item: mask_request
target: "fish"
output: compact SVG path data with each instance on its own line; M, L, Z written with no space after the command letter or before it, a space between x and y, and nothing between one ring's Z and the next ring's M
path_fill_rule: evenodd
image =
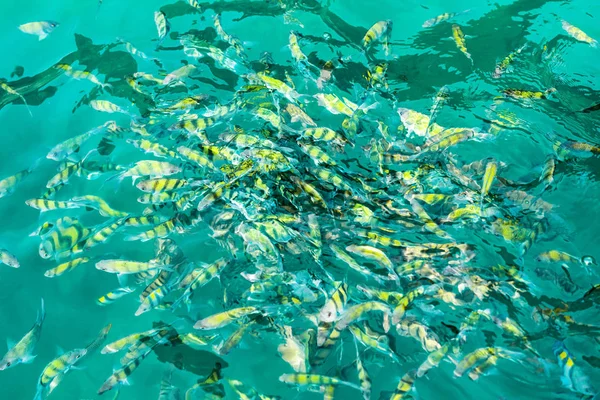
M131 54L135 56L145 60L150 58L146 54L135 47L134 45L127 41L121 38L117 38L118 42L124 45L125 49Z
M128 114L128 112L119 106L107 100L92 100L89 104L93 109L99 111L109 113L119 113Z
M96 263L96 268L99 270L110 273L125 274L135 274L155 269L159 269L164 266L153 261L147 262L142 262L122 260L102 260Z
M165 14L161 11L156 11L154 14L154 20L157 30L159 41L158 39L157 50L161 46L166 37L169 33L171 28L170 23L167 19Z
M345 307L347 301L348 293L348 286L344 283L340 283L335 290L331 296L323 306L319 313L319 321L322 322L328 323L332 322L338 318L342 313Z
M61 25L57 22L47 20L49 21L43 21L26 23L19 26L19 30L25 33L38 36L39 41L41 41L48 37L48 35L52 33L57 26Z
M134 182L141 177L160 178L176 174L182 171L180 167L169 162L150 160L143 160L137 162L132 166L119 174L114 176L119 182L130 176Z
M593 47L597 47L598 42L589 36L584 32L580 29L572 25L566 21L562 19L562 28L572 37L581 42L587 43Z
M112 86L109 84L100 82L99 78L87 71L75 70L71 65L67 64L56 64L55 67L56 68L64 71L65 75L69 76L76 80L80 80L84 79L89 81L103 88L109 88Z
M525 48L526 46L524 45L512 52L503 59L496 65L493 76L495 78L499 78L507 71L514 60Z
M16 257L7 250L5 249L0 249L0 264L3 264L13 268L20 268L20 263Z
M594 214L593 188L600 147L590 130L598 103L587 83L593 81L589 63L576 63L569 51L588 51L595 39L570 25L540 9L539 16L553 36L545 43L536 35L523 36L532 20L518 17L514 8L498 5L499 12L482 11L474 24L464 23L466 11L445 9L422 18L416 32L398 31L393 13L403 7L412 15L423 15L404 5L380 7L385 15L371 21L320 1L207 2L190 0L140 13L136 22L156 25L156 30L125 39L75 36L76 50L56 60L39 51L41 69L26 77L21 68L0 84L0 107L25 104L33 120L20 118L20 107L7 107L6 155L32 153L19 164L16 157L4 159L0 195L6 216L0 260L12 267L37 265L30 246L39 246L41 286L24 284L31 276L3 268L7 278L6 298L22 286L42 291L50 284L62 293L51 302L58 343L64 335L72 342L68 351L44 358L37 371L36 400L66 388L87 364L107 362L97 392L109 397L152 391L160 399L279 399L298 389L298 397L373 398L451 397L477 382L485 389L494 373L514 368L525 382L546 371L561 379L556 396L591 398L597 395L589 368L597 361L586 355L583 363L566 346L572 340L593 341L598 329L585 311L597 304L600 285L587 286L598 266L592 242L584 238L595 231L591 216L583 231L575 221L584 210ZM79 299L121 325L108 344L109 325L88 342L63 334L70 324L86 322L83 308L61 315L72 288L83 289ZM33 329L0 361L1 370L30 360L40 352L43 309ZM255 21L283 38L275 48L251 32ZM73 118L48 106L51 97L60 94L72 105ZM261 385L253 387L251 355L263 368ZM549 362L542 337L560 339ZM432 43L450 34L457 54ZM492 30L498 59L483 54ZM133 384L138 369L151 380L120 391L121 385ZM46 130L58 120L65 127L58 140ZM463 57L482 61L471 74ZM454 385L421 385L454 377ZM41 131L19 142L20 135L32 129ZM522 145L539 158L521 156ZM379 379L378 372L388 369L390 379ZM538 395L552 398L552 385ZM230 373L225 358L238 361ZM10 393L18 381L4 383ZM50 34L38 25L37 36ZM565 212L565 198L575 205Z
M413 390L414 382L416 378L416 373L414 370L410 370L410 371L403 375L400 380L396 388L390 398L390 400L400 400L406 397L409 392Z
M11 195L21 183L24 180L33 172L36 166L35 165L27 169L21 171L15 174L0 180L0 198L2 198Z
M7 352L0 361L0 371L15 367L20 364L28 364L34 361L35 357L34 352L41 335L42 326L46 316L43 297L41 303L41 308L38 314L37 319L33 326L16 344L12 345L9 343Z
M162 84L164 85L168 85L174 82L180 82L184 78L188 76L195 70L196 70L196 66L192 64L187 64L170 73L163 79Z
M35 399L42 399L45 392L49 395L64 378L65 375L73 369L77 368L77 364L81 363L84 359L92 355L105 340L112 325L109 324L102 329L97 337L87 346L83 348L78 348L64 353L47 364L38 379L36 395Z
M49 278L52 278L63 275L65 273L71 271L81 265L90 262L91 258L83 256L85 257L80 257L63 263L51 269L47 270L43 275Z
M92 129L84 133L68 139L63 142L58 144L52 148L46 157L51 160L60 161L67 158L72 154L79 150L82 145L89 139L110 129L115 129L117 125L115 121L107 121L102 125Z
M437 16L427 20L423 23L422 27L425 28L429 28L435 26L452 18L453 18L461 13L444 13ZM468 11L463 11L462 13L465 13L469 11L467 10Z
M362 390L354 384L332 377L322 375L312 374L305 374L297 373L295 374L284 374L280 376L279 381L292 385L304 386L309 385L314 385L321 386L325 385L330 386L338 386L340 385L352 388L358 390Z
M465 36L460 26L456 24L452 24L452 31L454 40L458 49L473 63L471 54L467 51Z
M127 382L127 378L136 370L144 359L153 351L153 347L159 343L155 343L154 345L148 347L148 349L137 357L129 362L125 365L114 372L103 384L98 391L99 396L100 395L118 386Z
M389 55L390 50L389 46L389 42L393 26L393 22L390 20L384 20L376 23L367 31L362 41L363 48L366 48L373 45L374 42L380 40L383 42L383 45L386 55Z
M136 288L128 287L122 287L111 291L99 297L96 302L98 305L103 306L109 305L113 303L117 300L126 295L134 292Z
M495 178L498 167L496 162L492 161L488 163L487 162L486 166L482 184L481 187L481 204L483 205L483 198L488 194L493 182ZM482 210L483 212L483 207L481 205Z
M252 307L241 307L218 313L213 315L202 319L198 321L194 324L194 329L200 329L204 330L209 329L215 329L223 327L228 325L239 319L252 314L259 312L258 308Z
M221 14L215 14L213 18L215 28L219 37L229 44L235 51L238 56L245 56L245 52L244 47L241 41L237 37L230 35L226 33L222 26L221 21Z

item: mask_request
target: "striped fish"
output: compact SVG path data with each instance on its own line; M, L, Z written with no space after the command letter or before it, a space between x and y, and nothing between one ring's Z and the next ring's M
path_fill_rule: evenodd
M99 111L109 113L114 113L116 112L128 115L130 114L128 112L117 105L109 101L105 100L91 100L89 104L93 109Z
M134 292L136 288L128 287L120 287L105 294L98 298L96 302L98 305L103 306L109 305L113 303L122 297L126 296L126 295Z
M125 48L129 53L142 59L149 59L149 58L146 54L139 50L135 47L129 42L120 38L116 40L120 43L122 43L125 47Z
M90 230L84 226L76 219L66 217L56 221L54 225L50 231L42 237L42 241L39 247L39 253L42 258L47 259L54 257L61 257L76 253L76 251L70 251L77 246L77 252L81 250L78 244L83 242L90 234Z
M156 11L154 14L154 19L159 39L157 46L157 50L159 48L170 31L170 22L166 19L166 15L161 11Z
M166 296L171 292L172 288L170 285L163 285L148 294L142 301L139 307L135 312L135 316L138 316L155 308L161 304Z
M82 71L73 69L71 65L65 64L56 64L55 68L62 70L68 76L76 80L81 80L85 79L103 88L110 87L112 86L106 83L102 83L96 76L91 73L87 71Z
M45 199L30 199L25 202L28 206L37 209L43 212L48 211L60 209L71 209L80 208L81 206L75 202L67 201L60 201Z
M79 203L86 207L92 208L98 210L101 216L108 217L115 217L117 218L126 217L129 215L127 213L113 209L105 200L98 196L92 195L85 195L81 196L73 197L70 201L75 203Z
M100 395L112 389L116 386L127 382L127 378L138 368L141 363L153 350L154 346L158 345L158 342L152 346L148 348L145 352L141 354L136 358L132 360L121 368L115 371L104 383L98 391L99 396Z
M352 383L348 382L332 377L322 375L301 373L296 373L292 374L284 374L280 376L279 380L282 382L293 385L302 386L314 385L317 386L336 386L341 385L356 389L361 391L360 387L359 387Z
M141 181L136 184L136 187L141 190L148 193L155 194L161 192L165 192L181 189L189 184L188 180L182 179L155 178L152 179Z
M414 382L416 377L416 371L412 370L404 375L401 379L389 400L400 400L406 398L407 394L413 389Z
M259 312L256 307L249 306L247 307L242 307L236 308L218 313L197 321L194 326L195 329L215 329L223 327L228 325L246 316Z
M17 173L6 178L0 180L0 198L7 196L13 193L18 185L27 177L29 176L35 167L36 166L32 166L31 168L21 171Z
M216 168L212 162L205 155L201 153L188 148L184 146L180 146L176 149L180 156L186 160L190 161L197 165L201 167L207 167L213 170L216 170Z
M122 218L110 223L109 221L108 225L103 226L96 230L87 238L83 247L83 251L88 250L100 244L104 243L122 227L123 227L127 218Z
M321 322L328 323L332 322L338 318L343 312L347 302L348 298L348 285L345 283L339 283L335 291L334 292L321 309L319 313L319 321Z
M110 354L118 352L130 346L136 342L141 338L148 336L152 336L156 334L161 328L156 328L158 329L153 329L128 335L115 341L108 344L101 349L101 354Z
M111 273L124 274L134 274L164 267L163 265L159 264L154 261L146 262L142 262L122 260L103 260L96 263L96 268L102 271Z
M44 274L45 276L50 278L57 277L67 272L71 271L77 267L83 264L87 263L92 260L88 257L81 257L66 262L61 264L54 268L47 270Z
M197 289L205 285L213 279L218 277L224 267L228 265L229 261L224 259L220 259L206 267L194 268L189 274L182 278L179 284L179 288L185 288L184 293L174 302L173 306L174 310L181 301L187 301L193 292Z
M367 31L362 41L363 48L369 48L375 41L382 40L384 49L387 56L389 53L389 41L391 34L393 23L391 20L384 20L376 23Z

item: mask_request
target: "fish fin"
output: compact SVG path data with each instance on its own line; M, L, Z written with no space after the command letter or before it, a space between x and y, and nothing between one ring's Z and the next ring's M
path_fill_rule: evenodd
M43 32L38 35L39 42L40 41L41 41L45 39L48 35L47 33Z
M6 341L7 342L7 346L8 350L12 349L15 346L16 342L9 338L7 338Z
M128 275L124 274L117 274L117 278L120 286L123 287L127 287L128 285Z
M32 363L37 356L38 355L27 355L22 358L22 363L27 364L28 364Z
M563 375L560 379L563 386L567 387L568 388L572 387L572 383L570 379L567 377Z

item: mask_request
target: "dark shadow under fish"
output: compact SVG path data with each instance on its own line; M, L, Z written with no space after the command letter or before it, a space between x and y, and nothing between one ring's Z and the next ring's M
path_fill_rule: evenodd
M205 376L211 372L214 366L218 363L224 368L228 366L227 362L215 354L209 351L198 350L184 344L177 339L168 346L158 346L153 349L160 362L169 363L181 370L185 370L199 376Z
M10 76L11 78L15 77L15 76L19 78L23 76L24 72L24 67L20 66L16 66L14 70L11 74Z
M597 111L600 111L600 103L594 105L589 107L582 110L583 113L589 113Z

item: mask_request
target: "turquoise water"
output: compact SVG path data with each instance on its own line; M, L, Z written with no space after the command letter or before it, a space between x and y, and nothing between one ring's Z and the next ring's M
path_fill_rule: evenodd
M100 6L94 2L5 2L0 23L4 45L0 76L27 101L0 89L0 178L34 167L11 195L0 198L0 246L19 258L20 269L0 268L0 337L17 341L31 328L43 296L47 312L33 362L0 371L0 399L33 398L43 367L65 351L87 346L107 323L113 324L106 343L152 328L153 321L172 323L180 333L193 332L194 321L221 311L247 305L258 307L265 317L249 326L239 345L221 358L226 398L239 398L226 379L236 379L261 393L290 398L321 398L323 394L284 384L278 377L295 372L276 350L284 340L279 328L287 324L298 335L316 325L304 316L317 314L340 280L349 285L348 307L368 300L356 285L405 293L419 287L431 290L408 308L405 320L422 323L449 351L439 366L416 380L410 396L424 398L590 398L600 391L596 292L587 293L600 279L598 265L579 262L583 256L600 259L595 243L598 233L599 111L580 112L600 102L599 48L573 38L561 26L562 19L599 40L598 8L593 1L405 2L380 1L370 6L358 1L315 2L235 1L200 3L202 12L184 3L104 1ZM121 285L115 276L93 267L101 259L152 260L156 241L126 240L144 229L127 227L84 254L94 260L51 280L43 273L70 258L44 259L37 252L42 238L28 235L42 223L70 215L91 229L111 220L88 208L41 212L24 204L26 200L40 197L60 163L45 157L55 145L103 124L113 119L124 132L101 131L69 157L77 163L105 137L111 137L116 149L110 154L91 153L86 161L109 162L129 168L138 160L166 160L186 169L173 177L207 181L192 189L204 195L212 184L230 179L217 169L251 159L260 166L231 186L232 191L198 214L202 218L168 234L187 258L171 275L174 282L185 274L189 261L201 267L223 257L232 260L219 277L195 292L188 306L136 315L141 290L151 281L140 283L136 292L102 308L96 298ZM175 150L181 145L198 148L203 139L184 130L167 130L186 114L204 114L218 103L234 107L204 134L212 144L234 147L218 137L238 125L248 134L272 141L294 167L267 169L268 162L241 147L226 161L213 160L216 169L194 168L180 156L161 158L143 152L126 141L141 136L129 130L132 120L150 133L147 139ZM280 297L261 302L248 300L249 283L239 273L264 269L263 282L282 273L254 257L235 227L254 225L267 215L292 214L301 220L284 223L293 233L297 251L283 241L274 245L292 282L278 285L300 299L296 306L283 305ZM398 360L359 345L360 357L372 380L372 398L388 398L402 376L419 367L429 354L416 339L399 335L394 326L385 334L381 312L372 311L352 325L364 329L363 320L389 342ZM329 246L370 245L382 250L397 269L412 260L410 249L425 243L468 244L468 251L453 251L449 258L420 254L436 273L424 271L384 284L354 271L334 256ZM338 162L336 166L319 165L343 176L353 190L337 189L308 173L315 163L296 145L304 128L284 111L289 102L301 106L320 127L328 127L347 137L341 151L328 143L314 142ZM88 194L102 197L111 207L137 217L146 207L135 200L143 193L126 179L106 181L116 172L108 172L93 180L74 175L53 199L65 201ZM96 393L123 355L94 353L68 373L49 397L69 399L113 398L116 388L100 397ZM180 345L156 351L177 358L184 354L189 362L173 372L172 383L182 394L214 368L216 346L253 316L217 330L197 333L219 335L198 354ZM120 399L158 398L161 378L170 366L151 353L120 390ZM357 356L351 332L345 328L330 357L312 372L359 384L353 363ZM477 378L455 377L457 366L471 351L485 347L499 348L497 364ZM329 92L364 107L352 115L360 122L356 133L342 127L346 116L329 112L312 95ZM245 93L242 104L231 100L262 71L293 86L300 95L292 100L276 90ZM124 80L140 70L161 79L187 62L198 67L178 85L142 83L138 94ZM481 206L481 190L460 182L447 165L463 166L483 159L483 168L463 172L480 188L486 164L495 163L499 169ZM187 33L202 50L215 45L240 66L232 70L206 56L197 60L183 53ZM365 53L361 40L374 22L393 20L389 36L390 54L385 53L380 39ZM433 121L444 128L468 128L472 136L460 143L426 148L437 143ZM45 19L61 23L42 41L17 29L20 24ZM445 234L425 226L410 196L435 193L449 196L432 204L416 200ZM400 121L398 108L411 109L432 120L421 136L411 131L410 121ZM220 13L223 29L243 42L245 58L238 55L213 29L214 13ZM221 240L214 239L211 224L216 213L233 210L233 224ZM370 86L364 75L378 63L387 63L387 87ZM110 88L64 75L56 64L68 64L76 71L89 71ZM575 361L574 371L562 368L552 347L562 339ZM297 32L308 61L298 64L288 49L290 29ZM172 29L158 49L154 13L161 9ZM197 107L164 112L164 108L192 95L208 95ZM314 185L325 199L325 208L300 189L292 175ZM108 114L91 108L93 99L108 100L129 112ZM364 237L365 229L410 244L389 247ZM510 191L521 190L553 207L510 201ZM307 219L312 213L318 217L322 244L311 243ZM280 130L255 115L261 106L284 119ZM449 214L468 205L487 210L450 223ZM544 263L538 256L553 249L570 254L572 260ZM326 61L334 62L333 76L320 90L315 83ZM461 27L472 62L458 47L453 38L453 23ZM546 159L557 164L548 188L539 179ZM508 318L518 324L527 339L519 338L499 326ZM145 60L128 53L116 38L124 39L152 58ZM334 398L363 398L358 390L340 385ZM474 310L485 314L471 331L460 327ZM422 27L425 21L447 12L459 14L432 27ZM435 298L433 288L455 293L456 305ZM519 48L506 71L494 78L496 65ZM371 208L374 218L366 220L356 216L357 203ZM488 293L474 296L473 276L483 280ZM369 269L383 275L385 270L357 255L351 255ZM492 266L515 266L520 275L510 277ZM167 219L176 215L170 206L152 212ZM405 154L410 160L389 162L388 154ZM438 93L446 93L436 112L431 111ZM268 194L255 185L257 176L271 189ZM388 138L378 131L378 122L388 126ZM24 69L23 77L10 76L18 65ZM531 91L511 98L509 89ZM174 290L165 301L174 301L182 293ZM323 253L316 262L313 252L320 247ZM199 389L194 398L209 398Z

